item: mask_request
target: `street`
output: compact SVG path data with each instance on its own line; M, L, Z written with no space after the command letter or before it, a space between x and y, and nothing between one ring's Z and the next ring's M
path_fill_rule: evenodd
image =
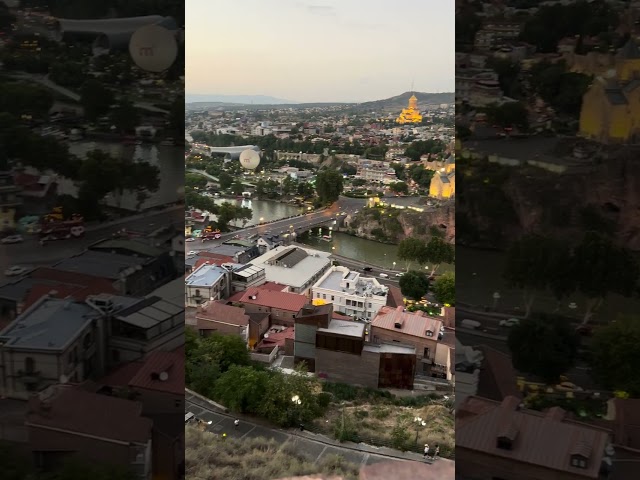
M0 245L0 267L2 271L11 265L35 266L50 265L58 261L80 253L89 246L108 237L124 228L131 231L149 231L181 221L184 215L184 210L181 206L165 211L150 213L141 218L137 216L131 218L89 227L83 237L76 239L72 239L53 241L41 246L36 236L25 236L25 242L18 244Z
M481 323L482 327L478 330L474 330L463 328L457 328L456 333L456 339L460 341L462 345L475 347L485 345L507 355L511 356L511 352L507 344L507 338L509 331L509 327L499 327L499 321L505 317L493 317L489 314L481 314L458 308L456 314L456 323L459 327L461 321L465 319L475 320ZM588 365L583 362L578 360L575 367L568 371L565 375L570 381L586 390L599 390L599 388L592 379L589 374ZM530 376L522 375L526 378L531 378Z

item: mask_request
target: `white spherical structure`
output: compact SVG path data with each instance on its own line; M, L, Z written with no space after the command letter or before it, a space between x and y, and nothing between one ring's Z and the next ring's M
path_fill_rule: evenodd
M243 151L240 155L240 162L243 168L250 170L255 170L258 166L260 162L260 156L258 152L252 149L248 149Z
M167 70L174 62L177 56L178 48L174 33L163 27L158 25L146 25L135 31L131 37L129 45L129 51L132 58L138 67L146 71L158 73Z

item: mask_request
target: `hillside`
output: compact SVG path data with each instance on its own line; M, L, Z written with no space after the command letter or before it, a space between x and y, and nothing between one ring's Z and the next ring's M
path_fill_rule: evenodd
M356 107L359 109L381 110L392 109L397 110L406 107L411 96L415 95L418 100L418 105L422 107L428 105L437 105L445 103L451 104L455 102L455 92L435 93L411 92L402 93L404 94L385 99L361 103Z

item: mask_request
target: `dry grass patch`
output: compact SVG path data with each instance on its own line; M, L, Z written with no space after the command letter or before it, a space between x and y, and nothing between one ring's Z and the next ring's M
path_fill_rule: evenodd
M359 468L345 461L342 457L330 456L324 457L317 463L295 450L294 446L288 442L283 444L262 438L241 440L227 438L225 439L188 425L186 429L185 459L186 467L186 477L193 480L270 480L294 476L318 474L342 476L346 480L357 480Z

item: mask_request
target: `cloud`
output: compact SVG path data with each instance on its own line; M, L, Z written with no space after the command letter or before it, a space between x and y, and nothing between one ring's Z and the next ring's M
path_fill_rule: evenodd
M331 6L319 5L307 5L307 9L310 13L318 15L331 16L335 16L336 14L335 8Z

